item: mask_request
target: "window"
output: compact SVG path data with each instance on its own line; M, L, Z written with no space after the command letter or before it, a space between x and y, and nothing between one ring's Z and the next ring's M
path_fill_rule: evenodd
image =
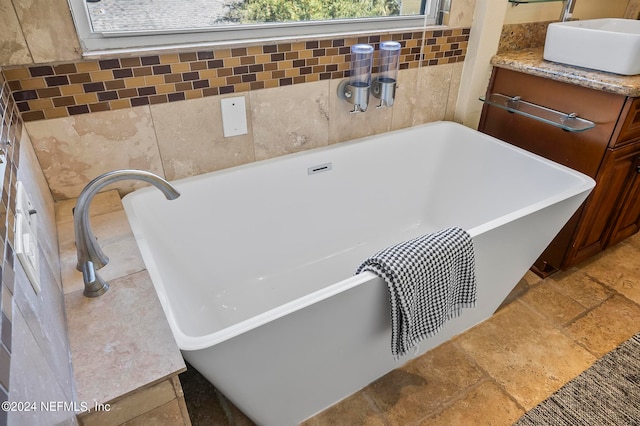
M438 10L442 0L69 0L72 12L85 55L100 54L108 50L142 50L235 43L241 41L272 39L287 39L320 35L331 35L413 28L437 24Z

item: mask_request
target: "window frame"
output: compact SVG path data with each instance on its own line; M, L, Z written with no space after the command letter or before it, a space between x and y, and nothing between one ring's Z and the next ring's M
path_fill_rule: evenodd
M410 31L421 30L429 26L438 26L442 15L440 8L441 0L426 0L425 15L394 16L374 18L362 18L307 22L292 22L273 24L257 24L204 28L200 29L112 32L92 32L90 17L84 0L68 0L71 12L82 49L84 57L101 56L108 54L171 50L190 48L203 48L230 45L284 41L285 40L306 39L316 37L355 36L365 33L376 33L388 31Z

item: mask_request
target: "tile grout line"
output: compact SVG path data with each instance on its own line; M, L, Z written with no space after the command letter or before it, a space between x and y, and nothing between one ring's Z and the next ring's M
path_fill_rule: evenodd
M523 411L525 414L527 410L512 396L502 384L480 365L475 358L464 349L458 342L458 337L466 333L466 331L461 334L454 337L451 341L452 344L465 355L466 358L477 368L482 371L488 380L484 380L480 379L475 387L478 387L481 382L490 381L494 383L509 399L515 403L517 407ZM496 315L495 312L492 317Z

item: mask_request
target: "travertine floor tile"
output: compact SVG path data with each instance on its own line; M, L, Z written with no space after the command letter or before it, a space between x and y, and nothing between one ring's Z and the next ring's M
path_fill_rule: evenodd
M534 286L542 281L542 279L531 271L527 271L523 277L505 299L500 306L496 311L498 311L502 309L509 304L521 297L525 294Z
M640 250L640 233L637 233L623 241L621 244L624 244L629 245L639 250Z
M496 311L498 311L502 309L527 293L531 286L523 277L513 289L507 296L501 304Z
M580 373L596 360L593 356L559 331L541 316L534 312L518 300L488 320L466 332L453 340L458 344L510 394L520 405L529 410L569 380Z
M385 424L383 420L377 412L370 401L362 392L359 392L344 400L307 421L303 422L302 426L346 425L355 426L384 426Z
M469 426L476 425L490 425L494 426L503 425L511 425L524 414L524 411L498 386L491 379L483 382L462 399L456 402L441 413L435 416L423 420L419 425L422 426L440 426L463 425Z
M524 281L530 286L540 283L543 279L531 271L529 269L525 274L522 279L522 281Z
M586 308L591 308L597 306L605 300L611 295L611 291L580 270L573 269L565 272L560 272L548 278L551 286L559 292L571 298L579 303Z
M640 330L640 307L623 297L616 295L567 327L567 333L591 352L599 357L605 354L632 336Z
M562 325L566 324L586 310L586 308L574 300L558 292L551 286L549 281L545 281L530 290L519 299L544 316L555 325Z
M367 395L371 398L390 424L397 425L405 425L418 420L433 412L439 406L451 400L457 395L480 380L483 376L483 372L464 355L453 343L447 342L401 368L391 372L364 389Z
M637 303L640 303L640 251L630 244L619 244L598 256L592 261L588 261L582 269L584 273L617 291Z

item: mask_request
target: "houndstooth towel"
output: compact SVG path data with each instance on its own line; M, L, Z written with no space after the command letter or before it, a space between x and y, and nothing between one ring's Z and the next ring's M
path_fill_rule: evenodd
M403 355L425 338L435 335L447 320L458 316L462 308L475 306L476 290L475 265L472 240L467 232L457 227L452 227L386 248L365 260L357 269L356 274L366 271L373 272L385 280L390 290L392 332L391 352L396 359Z

